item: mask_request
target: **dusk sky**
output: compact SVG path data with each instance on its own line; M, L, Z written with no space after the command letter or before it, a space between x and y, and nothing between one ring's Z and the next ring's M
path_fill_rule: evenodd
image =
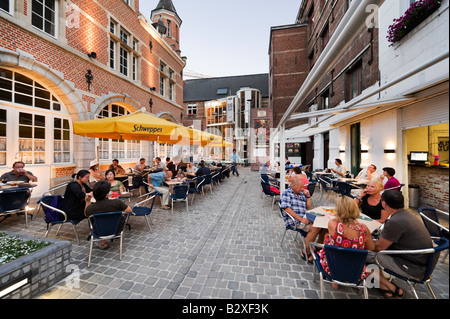
M173 0L174 5L182 21L180 34L182 55L188 57L186 69L202 74L215 77L264 73L269 73L269 58L268 54L270 31L270 27L290 24L294 23L300 6L301 0L229 0L225 1L213 0ZM140 12L148 18L151 12L157 5L160 0L140 0Z

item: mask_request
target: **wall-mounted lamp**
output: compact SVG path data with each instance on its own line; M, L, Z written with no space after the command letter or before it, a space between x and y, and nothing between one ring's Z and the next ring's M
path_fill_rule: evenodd
M385 149L384 152L386 154L395 154L396 152L396 150L394 149Z
M150 39L149 44L150 51L152 51L153 47L152 41Z
M342 153L340 154L347 152L344 150L340 150L339 153Z
M369 153L369 150L365 149L367 150L361 150L361 153Z
M150 91L156 91L156 87L152 87L151 86Z
M151 97L149 101L150 113L152 113L153 101Z
M88 85L88 91L91 91L91 85L94 78L93 74L92 76L92 71L89 69L85 75L86 81Z
M87 54L89 58L91 58L96 59L97 57L97 56L96 52L92 52Z
M29 285L31 282L31 272L28 272L28 273L18 278L13 281L0 286L0 298L1 298L8 295L24 286Z

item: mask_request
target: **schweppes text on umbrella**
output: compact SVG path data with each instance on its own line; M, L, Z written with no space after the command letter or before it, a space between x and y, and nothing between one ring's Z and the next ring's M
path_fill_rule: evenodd
M158 133L162 133L163 131L163 129L161 128L151 127L147 127L140 125L136 125L138 124L134 125L134 130L132 131L133 133L138 132L147 132L151 134Z

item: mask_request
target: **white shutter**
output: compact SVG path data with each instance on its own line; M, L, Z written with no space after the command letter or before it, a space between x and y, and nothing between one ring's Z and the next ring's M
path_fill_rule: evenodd
M402 129L405 130L414 128L427 126L445 123L449 123L449 93L442 95L425 100L415 104L410 105L406 107L402 108Z

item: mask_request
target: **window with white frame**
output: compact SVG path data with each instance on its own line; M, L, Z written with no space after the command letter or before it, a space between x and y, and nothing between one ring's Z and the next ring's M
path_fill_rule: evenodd
M12 108L9 115L4 109L0 109L0 165L5 165L8 159L7 154L16 154L13 160L20 160L27 164L45 164L47 159L50 161L50 157L46 157L47 152L54 152L53 163L64 163L71 162L71 136L70 119L64 115L61 104L56 97L47 89L32 79L19 73L0 68L0 102L12 103L21 106L17 108ZM14 140L8 141L8 129L15 132L10 131ZM47 140L49 132L54 132L52 139ZM9 128L6 124L12 123ZM10 114L13 118L7 118Z
M18 159L26 164L45 164L46 141L45 139L46 133L46 116L24 112L19 112L19 148Z
M14 11L14 0L0 0L0 10L2 10L12 15Z
M133 81L137 81L137 66L138 68L137 63L138 63L137 60L138 60L136 56L134 55L133 54L132 73L132 77Z
M115 50L116 44L116 42L112 40L110 40L110 67L111 69L115 69L115 54L116 48Z
M110 23L109 64L111 69L116 70L123 75L130 78L134 81L138 81L139 53L139 41L119 24L111 18Z
M101 160L124 159L138 159L140 156L141 145L140 141L129 141L106 139L99 139L98 146L99 144L99 155ZM102 110L98 116L98 118L107 118L127 115L130 113L123 107L115 104L111 104L102 109Z
M58 13L58 1L54 0L32 0L32 25L38 29L52 36L56 36L57 21Z
M165 77L162 75L160 75L160 93L163 97L165 94Z
M170 38L172 35L172 29L171 25L172 25L170 20L168 20L167 23L167 36Z
M61 111L61 105L55 96L52 94L44 87L34 80L19 73L0 68L0 101L4 101L47 110Z
M129 60L128 55L129 57L129 52L125 49L122 47L120 47L120 73L126 76L128 76L128 66Z
M71 162L70 143L70 127L69 120L55 117L54 120L54 163L67 163Z
M174 99L174 83L170 81L169 84L169 98L172 102Z
M193 115L197 115L197 104L188 104L188 108L187 111L188 115L193 116Z

